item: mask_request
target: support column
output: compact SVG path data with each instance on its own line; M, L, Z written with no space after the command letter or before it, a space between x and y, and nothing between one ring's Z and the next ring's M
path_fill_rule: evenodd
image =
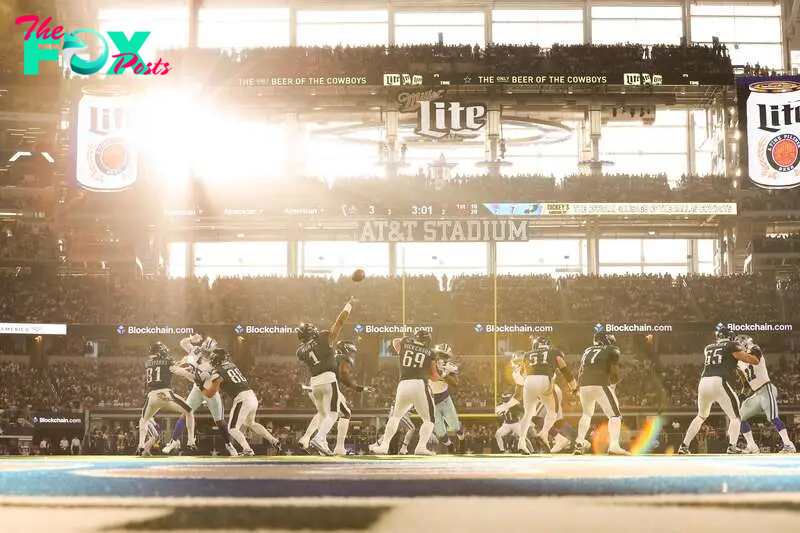
M396 32L395 15L395 11L393 6L389 6L388 11L388 46L394 46L396 42Z
M591 0L586 0L583 7L583 36L584 44L592 44L592 27L591 20L592 22L591 11Z
M297 47L297 9L294 7L289 7L289 47Z
M185 275L187 278L191 278L195 277L195 264L196 260L195 245L196 244L194 240L192 240L186 243L185 260L186 265L185 268Z
M587 275L599 275L599 239L596 232L592 230L587 233Z
M397 157L398 149L397 143L398 139L399 123L399 112L395 107L386 111L386 143L387 147L386 162L386 175L388 179L393 179L397 177L398 171L398 161Z
M484 35L485 45L492 44L493 40L492 9L490 5L484 8Z
M594 103L590 105L588 113L590 149L591 153L590 164L588 168L591 175L597 175L602 174L602 165L600 155L600 144L602 125L602 109L600 105Z
M724 144L724 152L723 156L725 165L726 176L738 176L737 171L739 167L738 139L735 137L738 129L738 117L735 106L731 105L726 109L724 109Z
M687 174L693 176L697 174L696 163L696 148L695 129L694 110L690 108L687 111L687 143L686 147L687 159Z
M726 275L733 275L735 272L735 262L736 240L736 235L733 227L727 227L725 231L726 233Z
M686 43L690 45L692 41L691 28L691 15L690 0L682 0L681 6L682 8L682 33Z
M284 174L287 176L297 176L301 175L304 169L304 142L302 126L297 112L289 112L285 117L285 147Z
M202 0L190 0L189 5L188 23L189 25L189 34L188 47L192 49L198 48L199 38L199 13L204 1Z
M485 244L487 244L487 273L489 276L493 276L497 274L497 241L490 241Z
M399 275L398 268L398 263L397 242L390 242L388 250L388 261L389 271L388 276L393 277Z
M692 275L697 274L699 270L698 245L698 239L687 239L687 274Z
M294 238L287 241L287 275L290 277L296 277L300 275L299 263L300 247L300 242Z
M500 151L501 129L501 107L496 104L490 104L487 111L485 146L485 157L482 166L488 167L490 177L500 177L501 155Z

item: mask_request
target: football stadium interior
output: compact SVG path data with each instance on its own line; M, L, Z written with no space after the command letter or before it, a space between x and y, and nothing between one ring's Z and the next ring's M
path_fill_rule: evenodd
M0 522L3 532L200 531L483 529L582 531L737 531L746 517L756 527L795 528L800 500L800 144L800 0L0 0Z

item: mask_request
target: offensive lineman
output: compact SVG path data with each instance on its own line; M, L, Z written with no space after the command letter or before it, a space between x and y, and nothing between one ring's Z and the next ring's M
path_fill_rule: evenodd
M456 386L458 382L458 367L451 361L452 355L452 347L448 344L444 343L434 346L433 351L436 358L437 369L440 379L436 380L430 380L430 387L434 402L434 434L437 440L448 449L452 444L449 433L455 432L459 445L459 450L463 451L465 432L459 418L449 390L450 385Z
M232 404L228 427L230 434L242 448L242 455L247 456L253 456L254 452L241 430L242 426L249 428L269 442L280 452L280 441L275 437L262 425L254 420L258 407L258 399L240 369L230 360L227 352L220 348L215 348L212 352L210 362L213 367L210 379L210 385L204 388L203 393L206 398L211 398L221 391L232 398Z
M616 337L598 328L593 335L593 345L587 348L582 354L579 378L579 395L582 408L582 415L580 419L574 453L578 456L591 449L590 443L585 439L597 403L608 418L609 442L608 453L612 455L630 455L620 446L621 418L618 400L615 393L615 387L619 379L619 366L620 350L616 345Z
M202 392L206 386L211 375L212 366L209 361L211 351L217 348L217 343L212 337L204 337L197 333L181 340L180 345L188 353L178 365L174 365L171 369L174 373L183 377L194 384L190 393L187 397L186 402L193 412L205 403L224 440L226 450L232 456L238 455L231 442L231 437L224 419L224 410L222 401L218 392L208 399ZM180 439L184 429L188 426L189 433L187 444L189 450L196 450L194 419L181 417L176 424L171 441L162 449L162 453L169 454L174 450L180 449Z
M523 401L524 413L521 422L518 445L518 452L525 454L532 453L527 446L527 433L534 417L539 409L538 403L540 400L546 410L541 430L537 435L539 440L550 450L549 439L550 431L559 418L560 406L560 400L554 393L554 379L557 371L562 374L572 391L577 390L577 383L564 359L563 352L552 349L550 341L543 337L537 337L531 340L531 351L525 354L525 361L528 367L523 388Z
M336 360L334 346L343 325L352 310L352 305L356 300L351 297L337 317L334 323L329 330L320 331L310 323L303 323L296 330L298 339L301 343L296 352L297 358L308 366L311 375L310 380L311 394L319 417L316 441L323 445L322 452L326 455L333 455L327 444L327 435L338 419L339 396L339 390L336 373ZM307 450L310 444L312 431L313 417L306 432L299 442L302 449Z
M392 416L388 419L383 437L379 445L371 448L374 454L384 455L388 454L390 444L399 426L401 419L409 410L412 405L423 421L419 431L419 439L414 455L435 455L426 447L434 428L434 406L428 380L439 380L429 332L421 329L410 336L393 339L393 347L400 357L400 380L397 387Z
M171 368L174 363L169 353L168 347L161 342L154 342L149 349L149 357L145 364L145 376L147 395L139 423L139 440L136 455L149 455L149 449L146 445L151 424L155 424L154 417L163 407L183 412L194 427L194 418L191 409L183 398L173 392L171 382L173 374Z
M740 407L738 397L731 385L735 378L738 361L742 361L748 364L759 364L759 356L747 353L744 348L735 341L732 331L720 322L715 329L716 341L704 347L704 365L698 387L698 413L689 426L683 441L678 450L677 454L690 454L689 446L709 414L713 404L717 402L729 419L728 435L730 443L726 453L737 454L743 451L737 447L741 426Z
M735 342L742 346L748 354L752 354L759 358L759 362L755 364L749 364L742 361L738 361L738 368L741 372L748 387L753 391L752 395L745 399L741 405L741 432L748 444L743 453L759 453L759 448L754 439L750 425L747 421L762 412L775 427L783 443L780 453L796 453L796 447L789 438L785 425L779 417L777 399L777 389L770 379L767 371L765 358L761 349L750 336L743 335L735 337Z
M375 391L373 387L359 385L352 376L352 371L357 353L357 346L350 340L341 340L336 343L335 349L337 382L357 392L366 392L371 393ZM339 456L346 455L345 443L350 423L351 411L340 388L338 394L338 401L337 442L332 454ZM319 428L320 416L316 413L307 430L309 437ZM316 439L309 441L313 444L321 446L322 443ZM309 396L313 399L313 395L309 386Z

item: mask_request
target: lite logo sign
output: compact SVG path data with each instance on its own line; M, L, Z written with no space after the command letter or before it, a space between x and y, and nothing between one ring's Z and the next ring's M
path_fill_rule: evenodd
M43 48L42 45L51 45L64 40L61 52L65 60L70 56L69 67L75 73L86 76L100 72L106 65L110 56L114 61L105 74L109 75L119 75L129 68L137 75L166 75L171 69L168 63L159 58L156 63L144 63L138 53L150 35L150 31L137 31L129 38L121 31L107 31L108 37L118 50L118 54L110 55L110 47L107 39L101 33L91 29L79 29L69 33L61 26L49 27L53 17L49 17L40 23L39 17L35 15L26 15L17 18L15 24L20 25L31 24L24 36L24 75L38 75L40 61L59 61L59 50L55 48ZM99 57L93 60L84 60L76 54L89 49L78 34L91 34L99 39L103 50Z

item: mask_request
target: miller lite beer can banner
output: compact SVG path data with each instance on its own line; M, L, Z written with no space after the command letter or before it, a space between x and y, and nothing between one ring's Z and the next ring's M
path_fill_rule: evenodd
M737 95L741 138L745 144L740 151L741 157L741 164L749 179L742 182L743 187L749 183L762 188L773 189L786 189L800 186L800 76L784 76L775 78L746 78L738 80Z
M98 192L119 192L130 188L137 183L138 175L138 154L132 139L131 117L133 110L134 96L124 89L89 87L84 87L79 97L78 104L73 106L72 136L76 183L82 188Z

